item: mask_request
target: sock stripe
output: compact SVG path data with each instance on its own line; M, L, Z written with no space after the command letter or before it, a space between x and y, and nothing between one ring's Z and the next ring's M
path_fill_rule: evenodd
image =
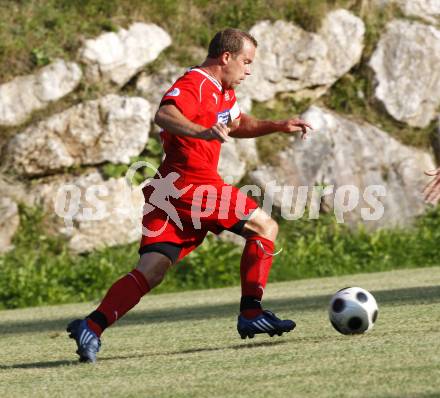
M151 290L147 280L143 274L139 271L137 269L133 269L132 271L127 274L133 278L138 286L139 289L142 295L144 295Z
M128 275L130 276L134 279L140 290L142 290L142 287L135 275L131 272L129 272Z
M262 243L261 240L256 240L256 243L261 250L262 250L264 254L274 257L281 253L283 250L283 248L280 249L280 250L275 253L271 253L267 252Z
M88 317L88 324L92 331L99 337L106 328L122 317L132 308L136 305L145 294L149 292L150 288L148 282L143 274L138 269L134 269L121 278L112 285L96 310L91 313Z

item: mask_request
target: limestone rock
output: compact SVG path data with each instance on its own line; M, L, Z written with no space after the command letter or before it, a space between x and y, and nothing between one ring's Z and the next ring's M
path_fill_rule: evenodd
M60 60L56 61L42 68L35 75L20 76L7 83L0 85L0 126L16 126L26 121L33 111L39 110L45 108L49 103L60 99L73 91L79 83L82 77L82 73L80 68L77 64Z
M246 164L244 160L240 158L235 142L231 139L230 141L222 144L219 164L218 171L219 173L226 182L230 184L235 184L239 182L245 174L246 170Z
M19 225L19 218L18 209L17 205L11 198L2 196L0 199L0 253L5 253L13 248L11 241Z
M150 125L150 105L145 99L136 97L122 97L114 95L109 95L98 100L82 103L35 125L29 127L14 137L8 144L6 153L6 163L18 173L31 176L42 175L55 172L66 167L97 164L107 161L117 163L129 163L130 157L140 154L148 140Z
M415 16L423 19L429 23L440 23L440 1L436 0L395 0L403 12L407 16Z
M237 184L244 176L247 170L258 163L258 156L255 139L231 139L230 141L222 144L218 171L219 173L225 181L231 184Z
M388 24L370 61L370 65L376 73L377 85L374 95L383 102L388 113L396 119L412 126L425 127L435 118L437 109L440 104L440 31L431 26L402 20L394 20Z
M136 84L136 88L142 96L150 102L155 109L157 108L163 96L177 79L184 74L185 68L180 67L173 64L168 63L156 73L149 75L144 72L139 75Z
M351 69L354 65L358 63L361 57L363 48L363 42L365 31L365 27L362 20L346 10L340 9L327 14L318 33L323 39L327 45L328 51L327 56L333 70L333 74L336 80Z
M297 92L310 88L317 89L318 95L322 94L325 90L359 61L362 53L365 28L362 20L345 10L336 10L329 13L323 22L321 30L317 33L307 32L289 22L279 20L273 23L266 21L259 22L250 31L259 43L255 59L252 68L252 74L238 88L238 98L244 101L255 100L261 102L273 98L276 93L292 91Z
M301 117L314 127L315 133L305 141L291 137L289 147L278 154L275 160L278 166L262 166L250 174L251 178L260 186L268 188L267 182L274 181L276 185L284 187L280 192L272 191L268 197L289 216L293 216L295 206L300 204L298 193L301 185L311 193L313 186L317 186L318 191L334 187L333 194L326 195L322 206L336 210L336 192L342 193L350 186L359 193L359 203L353 210L343 214L343 220L351 224L362 222L370 229L406 224L410 222L414 216L423 212L425 208L423 201L422 190L428 179L422 172L435 168L432 157L428 154L420 150L404 146L384 132L369 124L356 122L319 107L313 106ZM378 210L376 214L380 215L379 203L377 207L370 204L375 202L366 196L372 194L383 206L383 214L378 220L366 220L362 213ZM371 191L371 186L382 186L387 196L379 196L379 190ZM294 187L293 194L289 196L287 186ZM316 206L312 200L311 206Z
M434 136L432 141L434 153L438 164L440 164L440 115L438 116L437 125L437 130Z
M257 165L260 161L257 149L256 140L254 137L249 139L235 139L236 148L241 159L245 161L248 169L253 167Z
M110 179L105 182L98 172L92 171L79 177L51 177L44 180L34 188L32 194L36 199L36 203L42 206L51 217L53 231L68 239L68 245L71 250L77 252L86 252L104 247L130 243L139 239L141 235L141 229L142 211L144 199L140 188L131 189L124 178Z
M89 80L95 82L101 80L114 82L119 88L125 84L147 64L155 60L162 51L171 44L171 39L168 33L158 26L154 24L134 23L127 29L120 29L117 33L113 32L104 33L95 39L87 40L79 52L79 57L80 61L87 65L86 70L86 75Z
M28 186L22 182L14 179L4 174L0 174L0 197L8 197L13 201L17 203L21 203L30 206L34 206L34 200L30 195Z

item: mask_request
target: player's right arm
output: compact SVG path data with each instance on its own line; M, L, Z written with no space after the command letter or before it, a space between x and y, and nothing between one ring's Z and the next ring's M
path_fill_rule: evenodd
M432 181L431 181L425 186L424 191L424 198L426 202L435 205L440 202L440 168L436 170L425 172L426 175L434 177Z
M206 129L207 128L192 122L182 114L180 110L173 103L166 103L161 105L157 112L156 112L154 121L162 128L172 134L183 136L187 136L207 140L217 140L221 142L228 141L228 135L230 130L224 123L217 123L210 128Z

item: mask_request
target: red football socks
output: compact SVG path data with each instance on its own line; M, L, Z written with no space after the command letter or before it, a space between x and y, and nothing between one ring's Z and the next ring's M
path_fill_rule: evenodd
M142 273L135 269L114 283L108 291L98 308L87 317L87 321L88 325L99 337L105 328L111 325L125 314L137 304L144 295L150 291L148 282Z
M241 314L246 318L250 319L262 314L262 308L260 302L262 298L272 264L273 260L274 246L273 242L261 236L254 236L247 239L241 260L240 271L241 278L242 296L240 308Z

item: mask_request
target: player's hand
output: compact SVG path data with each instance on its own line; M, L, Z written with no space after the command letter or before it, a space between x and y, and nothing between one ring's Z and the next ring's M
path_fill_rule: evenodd
M301 139L306 139L309 132L307 129L309 129L313 130L312 126L303 120L299 119L288 119L286 120L280 121L281 128L281 132L287 133L291 133L300 131L301 133Z
M204 138L207 140L217 140L221 142L222 143L229 141L229 136L230 128L228 127L224 124L220 122L218 122L209 129L205 131Z
M436 170L430 171L426 171L425 174L429 176L434 176L435 178L426 185L423 191L424 195L424 200L428 203L435 205L440 201L440 167Z

